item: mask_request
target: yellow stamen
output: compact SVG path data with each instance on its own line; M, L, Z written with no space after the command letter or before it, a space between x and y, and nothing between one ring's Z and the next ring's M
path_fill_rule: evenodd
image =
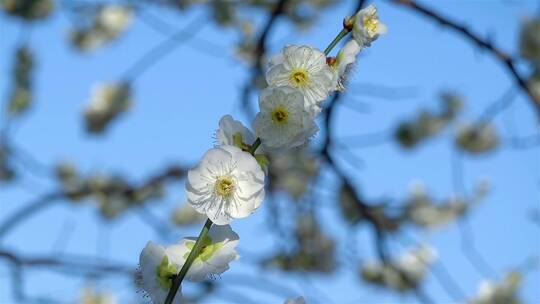
M379 25L379 21L376 15L370 15L372 14L368 15L365 15L363 19L364 27L368 33L371 37L375 36L377 34L377 30Z
M220 177L216 183L215 184L215 190L217 194L223 197L229 197L234 193L235 187L235 181L230 177L224 176L226 177Z
M296 68L291 71L290 76L290 80L293 86L298 87L302 87L307 85L309 80L309 76L307 70L302 68Z
M289 115L288 111L284 108L282 107L278 107L272 111L272 120L276 123L282 125L287 123L288 121Z

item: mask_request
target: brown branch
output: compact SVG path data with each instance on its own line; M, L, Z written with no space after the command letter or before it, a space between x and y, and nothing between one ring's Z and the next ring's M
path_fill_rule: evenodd
M275 6L270 16L262 29L256 44L255 55L255 62L251 72L251 76L247 81L242 91L241 104L247 115L251 118L256 113L250 104L250 95L253 90L253 87L256 82L257 77L263 72L263 58L266 51L266 43L269 35L277 20L285 11L287 0L280 0Z
M47 256L25 257L9 250L4 249L0 249L0 257L19 267L45 267L59 271L67 270L65 271L77 275L87 275L91 274L95 275L106 274L116 274L135 275L135 267L119 265L110 261L100 260L91 257L67 256Z
M413 10L421 15L439 23L441 25L450 28L458 33L481 49L485 50L498 59L512 76L517 84L526 94L529 98L533 107L540 117L540 99L532 92L525 79L521 76L517 70L515 60L507 53L493 44L490 40L485 39L474 33L467 27L440 14L412 0L392 0L392 2L402 5Z
M58 189L42 196L36 199L17 210L14 214L5 219L0 225L0 239L6 235L10 231L19 224L32 215L45 209L57 202L72 197L84 197L90 195L93 191L89 185L87 185L74 192L67 192L63 189ZM151 177L140 185L133 185L125 190L124 195L129 199L136 200L138 190L156 187L165 182L172 179L180 179L185 175L186 170L183 166L172 165L164 170L164 171Z

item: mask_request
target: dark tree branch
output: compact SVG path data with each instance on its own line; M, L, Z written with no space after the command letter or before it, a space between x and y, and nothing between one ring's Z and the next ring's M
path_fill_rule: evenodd
M392 2L405 6L425 17L437 22L443 26L450 28L460 34L466 39L473 43L478 47L485 50L499 60L512 76L517 84L529 98L533 107L538 115L540 116L540 101L538 97L534 95L527 83L526 79L517 71L515 60L507 53L493 44L491 41L487 40L472 32L469 28L438 13L420 4L413 0L392 0Z

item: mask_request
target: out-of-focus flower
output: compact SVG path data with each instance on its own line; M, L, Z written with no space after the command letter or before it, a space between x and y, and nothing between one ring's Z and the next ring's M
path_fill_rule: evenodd
M538 68L533 75L528 79L527 84L534 97L540 100L540 71Z
M216 225L224 225L229 223L234 219L247 217L255 211L263 201L265 193L264 187L265 175L254 157L234 146L223 145L209 150L203 157L198 166L188 172L186 187L189 202L198 212L206 214Z
M11 181L15 176L15 172L11 165L11 164L9 160L10 153L8 147L0 143L0 182L4 182Z
M307 111L313 114L317 114L321 112L320 103L325 100L330 92L334 90L337 75L334 70L329 67L326 62L326 57L324 53L312 47L304 45L292 45L284 48L281 53L273 57L270 61L268 70L266 74L267 81L270 86L275 87L286 86L296 88L301 91L304 98L303 102Z
M208 277L219 275L229 269L229 263L240 258L236 251L236 247L239 241L238 235L233 231L229 225L213 225L210 229L208 234L202 241L202 250L192 264L186 275L186 279L193 281L201 281ZM182 261L179 265L180 268L184 263L195 244L198 238L186 238L181 241L179 245L174 245L170 247L173 253L178 259Z
M304 149L296 150L284 154L271 156L269 173L271 183L270 185L272 190L281 190L286 192L291 195L293 199L298 200L303 197L307 190L310 182L314 177L318 175L320 167L319 163L316 157Z
M405 204L404 217L417 225L432 229L440 227L453 221L465 214L468 210L482 200L485 196L489 189L489 185L487 181L480 181L476 186L471 196L466 200L459 197L453 197L441 203L434 202L421 184L414 187L410 197Z
M284 304L305 304L306 302L303 296L298 296L300 297L285 300Z
M540 18L528 18L523 21L521 28L520 35L520 52L523 57L529 60L538 67L540 68Z
M15 61L15 65L12 76L13 80L13 87L9 98L8 107L8 114L12 116L20 115L28 110L32 100L32 82L31 75L34 65L34 59L32 53L28 47L22 46L17 49Z
M114 83L110 84L100 84L94 88L91 99L84 112L86 127L87 131L91 133L99 133L103 132L110 122L116 118L120 114L126 111L131 105L131 94L129 85L125 83Z
M475 154L479 154L489 152L493 150L498 146L499 142L499 138L493 125L488 123L483 123L479 124L468 124L463 126L458 130L456 138L456 145L465 151Z
M132 7L111 4L113 5L109 5L101 6L94 15L90 26L78 28L74 29L70 34L71 43L81 51L90 51L102 46L116 39L128 28L132 21L133 17L133 11Z
M172 279L180 270L183 263L182 256L179 255L177 245L165 247L157 245L150 241L141 252L139 262L142 289L153 303L164 303L168 293L172 285ZM180 287L175 297L173 303L178 304L182 303L181 291Z
M360 47L369 47L373 41L375 41L381 34L385 34L387 31L387 27L380 22L377 10L375 6L369 4L369 6L357 12L353 19L353 26L352 33L353 37L357 42Z
M88 287L84 288L78 302L80 304L114 304L118 303L114 294L110 292L106 291L100 292L96 291L93 287Z
M0 0L0 4L5 12L13 16L16 16L23 19L27 21L32 21L42 19L48 17L54 8L54 4L53 0Z
M424 278L431 263L436 259L437 253L433 248L423 245L406 252L395 260L387 263L377 262L364 263L361 267L361 276L368 282L397 290L403 292L417 287Z
M470 300L468 303L473 304L517 304L521 303L518 297L518 291L521 281L521 273L513 271L506 274L505 278L501 282L484 281L480 284L477 296Z
M305 145L308 141L318 130L313 116L304 107L304 100L300 91L290 87L279 87L275 88L268 88L262 91L259 100L260 111L257 115L253 123L256 134L261 140L263 146L266 151L280 153Z
M205 215L198 212L187 202L186 202L172 212L171 217L172 221L177 225L182 226L186 226L195 224L204 221L206 217Z
M342 215L347 222L353 225L358 223L365 218L364 212L367 212L362 208L361 204L366 204L359 201L350 185L343 183L339 192L339 200L341 212ZM370 217L378 223L379 228L389 232L393 232L397 231L401 224L401 219L400 215L395 215L388 212L387 204L383 202L369 208Z
M287 271L303 270L303 271L328 273L333 271L336 265L335 248L336 250L335 242L320 230L320 226L312 216L303 216L298 219L295 234L297 245L297 249L290 253L279 253L271 257L264 262L266 266L278 268Z
M441 94L442 110L438 113L434 113L424 110L423 109L417 117L418 118L400 123L394 135L396 139L403 148L410 148L414 147L423 141L432 137L438 134L456 117L463 105L462 99L455 94L443 93Z

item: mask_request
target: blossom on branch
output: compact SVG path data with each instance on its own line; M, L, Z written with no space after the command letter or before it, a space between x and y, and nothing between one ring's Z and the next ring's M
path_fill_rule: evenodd
M348 75L355 64L358 54L362 49L358 43L354 40L349 40L341 50L340 50L335 58L335 62L331 66L336 70L338 77L336 78L337 82L335 90L340 91L344 91Z
M259 100L259 106L261 111L257 114L253 124L257 136L261 139L263 147L268 151L275 152L282 152L305 145L308 141L318 130L313 117L304 107L304 97L300 91L290 87L280 87L276 88L268 88L261 92Z
M369 4L369 6L359 11L353 18L353 25L352 34L354 38L361 47L369 47L373 41L375 41L381 34L385 34L387 31L387 27L380 22L377 10L375 6Z
M251 144L255 141L255 137L253 133L239 121L235 120L231 115L225 115L220 119L219 124L219 128L216 132L215 137L216 137L217 145L226 145L235 146L242 149L244 143Z
M298 89L304 97L304 104L307 111L313 114L320 114L320 103L326 99L331 91L335 88L336 73L327 65L325 54L318 50L312 47L303 45L291 45L284 48L281 53L273 57L270 61L269 68L266 74L267 83L272 87L279 87L286 86Z
M202 249L194 261L186 275L186 279L193 281L201 281L208 277L218 275L229 269L229 263L240 258L235 249L239 241L238 235L233 231L229 225L213 225L210 229L208 234L202 241ZM182 240L180 244L171 246L176 257L182 261L180 267L182 266L193 248L198 238L190 237Z
M151 299L152 303L164 303L168 293L172 285L172 279L180 270L183 263L178 254L176 254L172 251L176 250L176 245L165 247L157 245L150 241L141 252L139 263L141 279L141 286L146 295ZM183 301L179 290L172 304L179 304Z
M261 204L265 194L265 175L254 157L250 154L230 145L224 145L209 150L203 157L200 163L193 169L188 172L186 186L188 201L198 212L206 214L214 224L223 225L230 223L234 219L247 217L255 211Z

